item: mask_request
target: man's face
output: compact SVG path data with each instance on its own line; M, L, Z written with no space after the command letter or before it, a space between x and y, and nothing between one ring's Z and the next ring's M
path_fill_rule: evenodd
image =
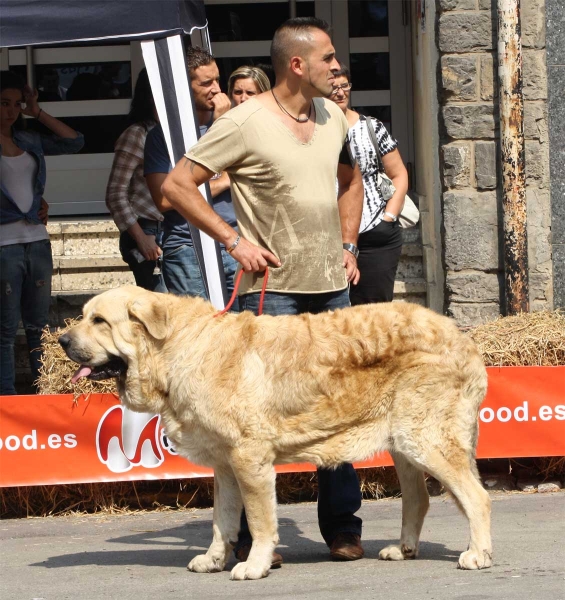
M216 63L212 62L211 64L199 67L194 70L191 75L191 88L193 93L195 104L197 110L204 110L213 111L215 107L211 99L217 94L221 92L219 84L219 71Z
M330 38L325 32L315 29L312 33L313 38L310 52L305 58L305 79L321 96L328 97L332 91L332 88L335 78L333 73L339 69L339 64L335 56L335 51Z

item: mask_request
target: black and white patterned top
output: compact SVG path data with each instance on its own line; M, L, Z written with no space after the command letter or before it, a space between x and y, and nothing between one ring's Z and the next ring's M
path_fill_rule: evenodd
M374 147L368 129L367 123L362 117L349 130L350 146L362 173L364 186L364 202L362 218L360 226L359 233L367 232L377 226L382 219L385 203L378 189L377 184L378 163ZM381 157L389 153L397 148L397 141L391 137L382 122L372 117L366 117L372 119Z

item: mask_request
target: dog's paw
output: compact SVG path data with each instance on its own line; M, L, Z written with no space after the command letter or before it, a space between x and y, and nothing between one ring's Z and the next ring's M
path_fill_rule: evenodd
M475 570L489 568L492 566L492 555L489 551L485 550L481 553L473 550L467 550L460 555L457 568L469 570Z
M416 558L418 552L413 548L408 547L405 545L390 545L382 549L379 553L379 559L384 560L399 561L403 560Z
M230 577L231 580L254 580L266 577L269 573L270 565L264 566L254 564L249 561L237 563L231 572Z
M188 570L199 573L206 573L221 572L225 566L225 562L218 559L215 559L207 554L197 556L191 560L187 567Z

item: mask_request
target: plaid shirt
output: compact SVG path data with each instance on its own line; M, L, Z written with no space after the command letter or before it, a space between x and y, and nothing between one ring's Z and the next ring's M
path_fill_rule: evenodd
M106 204L119 230L123 232L137 222L138 218L143 218L161 222L164 218L153 202L143 174L144 147L148 130L143 125L135 124L126 129L119 138L115 147L115 154L106 192Z

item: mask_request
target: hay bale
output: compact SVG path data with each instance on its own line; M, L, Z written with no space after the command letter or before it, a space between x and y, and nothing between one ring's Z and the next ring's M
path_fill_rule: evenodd
M116 379L111 379L100 381L92 381L83 377L75 384L71 384L71 379L77 369L78 365L69 359L57 339L78 323L77 319L65 319L65 328L58 328L52 332L47 328L43 331L42 338L43 349L42 360L42 365L40 369L40 375L36 383L40 394L74 394L75 401L82 396L88 398L90 394L101 393L111 393L117 397Z
M558 310L525 313L515 316L503 317L471 329L468 334L476 343L486 365L491 366L552 366L565 365L565 313Z

